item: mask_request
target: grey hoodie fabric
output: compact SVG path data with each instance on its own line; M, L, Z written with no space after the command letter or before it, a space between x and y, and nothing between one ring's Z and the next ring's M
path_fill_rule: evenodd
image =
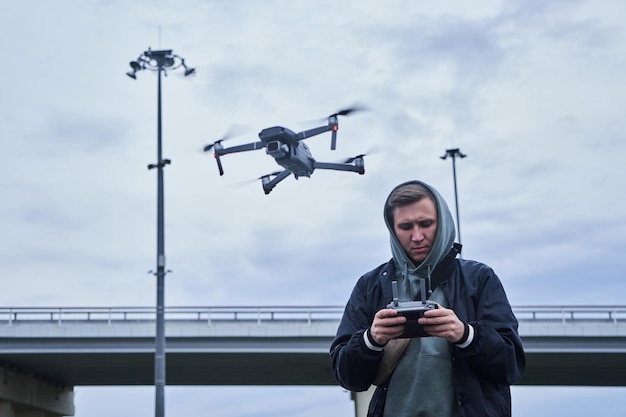
M436 237L431 251L425 259L419 265L415 265L406 252L398 240L394 232L393 219L387 216L386 211L384 212L385 222L390 234L391 249L397 273L402 276L397 277L399 283L400 295L402 301L414 300L418 293L420 288L419 283L420 278L428 279L430 273L435 267L449 252L454 242L456 232L452 215L448 207L446 202L436 189L425 183L416 180L406 182L399 185L392 190L387 199L384 206L386 209L389 198L395 190L405 185L413 183L425 186L431 193L434 197L436 205L438 220L438 227Z
M453 417L457 414L453 383L453 373L449 345L445 339L435 337L413 338L395 370L388 385L387 399L384 411L384 417L425 417L429 416L446 417ZM396 269L396 279L399 283L400 297L402 301L414 300L418 295L420 278L429 279L430 273L435 267L449 252L453 244L456 233L452 216L444 199L434 188L420 181L412 181L401 184L392 191L389 196L398 188L411 183L419 183L426 187L434 197L438 217L436 237L430 253L419 265L415 265L402 246L395 235L392 218L385 213L385 221L390 233L391 248ZM445 308L449 302L441 290L433 288L433 294L425 295Z

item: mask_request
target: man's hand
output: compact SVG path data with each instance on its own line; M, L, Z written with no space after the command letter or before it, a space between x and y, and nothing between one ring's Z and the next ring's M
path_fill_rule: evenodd
M428 310L424 312L424 316L417 321L429 335L444 338L451 343L456 343L464 337L465 326L463 322L459 320L453 310L444 308L440 304L437 309Z
M387 344L389 340L399 337L403 333L406 320L405 316L398 316L396 310L392 309L382 309L375 314L373 322L369 330L371 336L376 343L382 346Z

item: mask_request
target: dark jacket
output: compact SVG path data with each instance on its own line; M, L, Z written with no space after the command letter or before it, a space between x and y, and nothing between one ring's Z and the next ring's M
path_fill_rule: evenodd
M475 332L473 340L469 346L463 349L450 344L456 397L460 417L502 417L511 415L510 385L520 380L525 368L525 357L521 340L517 332L518 324L499 279L490 267L478 262L448 257L433 270L433 282L438 282L452 309L460 320L473 326ZM395 274L394 263L390 261L367 273L359 279L346 306L343 317L330 350L334 377L341 386L351 391L365 391L369 388L376 375L383 353L369 349L363 339L364 331L370 327L376 312L388 305L392 301L391 282ZM383 414L388 380L376 389L370 405L368 416L377 417Z

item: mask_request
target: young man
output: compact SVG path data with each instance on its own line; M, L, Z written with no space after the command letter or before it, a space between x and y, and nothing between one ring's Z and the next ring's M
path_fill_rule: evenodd
M445 201L433 187L418 181L411 181L395 187L385 203L384 218L390 233L392 259L362 276L354 287L330 350L333 373L339 384L350 391L365 391L373 384L378 385L370 403L368 416L403 417L502 417L511 415L510 385L521 379L525 366L525 357L521 341L517 331L518 325L500 281L491 268L479 262L456 258L461 246L454 243L455 229L451 214ZM437 303L438 308L426 311L418 322L428 336L401 340L407 319L388 306L392 300L392 281L397 281L399 301L421 300L421 280L425 280L427 290L426 298Z

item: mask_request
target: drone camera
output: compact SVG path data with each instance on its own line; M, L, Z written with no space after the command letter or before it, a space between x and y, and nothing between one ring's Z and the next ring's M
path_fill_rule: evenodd
M281 142L277 140L271 141L267 143L266 149L266 153L275 158L281 158L289 155L289 150L288 146Z

